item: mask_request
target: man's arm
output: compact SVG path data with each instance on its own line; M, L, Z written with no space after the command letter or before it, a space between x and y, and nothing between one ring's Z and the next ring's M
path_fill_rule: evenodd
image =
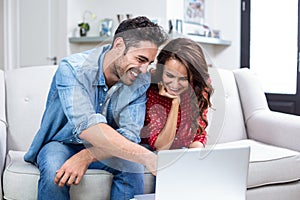
M147 169L154 174L156 173L156 155L152 152L143 147L142 146L131 141L121 135L115 130L106 124L101 123L87 129L80 134L80 138L81 138L87 141L97 148L96 153L97 153L99 149L103 152L101 155L94 155L92 147L89 149L97 160L102 160L105 156L109 157L110 156L118 157L126 160L142 164L142 165L146 166Z
M121 135L116 131L112 128L106 124L100 123L89 128L84 131L80 134L80 138L85 140L94 146L83 150L76 154L64 163L64 164L57 172L55 179L55 183L61 187L66 184L69 185L73 184L77 185L81 180L87 169L90 163L94 161L101 160L114 156L117 157L144 165L152 174L156 175L157 156L152 152L148 150L140 145L130 141Z
M78 75L75 68L70 65L68 60L62 60L56 74L55 84L59 94L59 96L63 110L69 121L74 127L74 134L77 136L84 130L89 126L101 123L106 123L106 118L101 114L96 113L95 111L93 99L94 94L89 93L88 86L84 81L87 76ZM96 160L90 151L84 150L73 156L65 162L57 172L54 182L58 184L62 187L63 185L78 184L85 173L90 163ZM97 154L99 157L102 152L99 151Z
M65 184L78 184L86 171L90 163L97 160L102 160L113 156L142 164L148 168L148 170L155 174L156 166L156 155L145 148L133 142L139 142L139 130L142 128L145 114L145 94L148 85L144 85L144 87L140 88L143 91L133 90L137 93L131 97L130 104L123 100L118 102L124 104L121 113L113 119L118 123L119 127L118 132L107 124L102 122L92 125L85 129L81 127L82 131L79 136L80 138L88 142L93 145L76 154L66 161L63 165L57 172L55 182L61 186ZM72 110L79 111L82 105L86 105L87 101L82 104L70 105L75 109L69 109ZM68 87L63 87L60 93L63 93L64 90L70 88L69 84L73 89L75 84L71 84L68 82L59 85L68 85ZM84 100L83 95L78 92L76 100ZM123 95L128 93L132 92L131 88L127 88L127 90L122 91ZM67 68L64 74L70 74ZM62 83L66 79L60 79ZM78 124L74 118L74 124ZM79 94L82 98L77 98ZM88 109L92 107L84 106ZM121 99L122 95L118 95ZM68 113L67 108L65 113ZM78 91L85 92L80 90Z

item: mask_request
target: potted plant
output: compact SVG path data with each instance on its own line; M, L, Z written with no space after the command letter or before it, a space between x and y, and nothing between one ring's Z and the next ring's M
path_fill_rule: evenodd
M80 36L86 36L87 33L90 29L90 27L88 23L86 22L82 22L77 25L80 27Z

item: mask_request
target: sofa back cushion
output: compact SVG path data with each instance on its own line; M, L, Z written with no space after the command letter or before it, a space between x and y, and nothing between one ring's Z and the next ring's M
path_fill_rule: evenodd
M247 138L244 121L239 94L235 79L233 72L229 70L213 68L209 68L209 73L211 77L214 90L213 94L211 98L212 103L212 107L209 111L209 125L207 129L208 135L208 139L207 144L212 145L219 143L228 142Z
M269 110L269 109L266 97L262 87L261 81L259 79L254 73L247 68L242 68L244 69L235 70L233 71L234 73L237 84L239 91L241 101L245 120L246 124L249 119L257 112L265 110Z
M8 149L27 151L39 127L45 107L48 92L50 88L51 81L57 67L58 66L37 66L33 67L27 67L5 71L7 102L7 111L8 133Z

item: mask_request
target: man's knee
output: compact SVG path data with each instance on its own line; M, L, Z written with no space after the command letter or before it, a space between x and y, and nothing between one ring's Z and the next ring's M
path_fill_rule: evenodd
M54 175L55 177L56 172L65 162L72 154L72 153L68 148L67 146L61 143L57 142L51 142L42 147L42 148L39 153L37 159L38 168L40 169L40 173L43 174L48 174L52 176Z

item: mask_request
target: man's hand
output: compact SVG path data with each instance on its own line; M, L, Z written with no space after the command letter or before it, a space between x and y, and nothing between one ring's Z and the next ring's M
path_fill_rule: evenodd
M54 182L60 187L62 187L66 184L68 186L73 185L71 184L77 185L79 184L82 178L86 172L88 167L94 160L94 159L89 150L85 149L81 151L74 155L65 162L59 170L57 170L56 175Z
M157 164L157 155L153 153L151 153L147 156L144 157L148 157L146 159L146 163L144 164L147 169L155 176L156 176Z

